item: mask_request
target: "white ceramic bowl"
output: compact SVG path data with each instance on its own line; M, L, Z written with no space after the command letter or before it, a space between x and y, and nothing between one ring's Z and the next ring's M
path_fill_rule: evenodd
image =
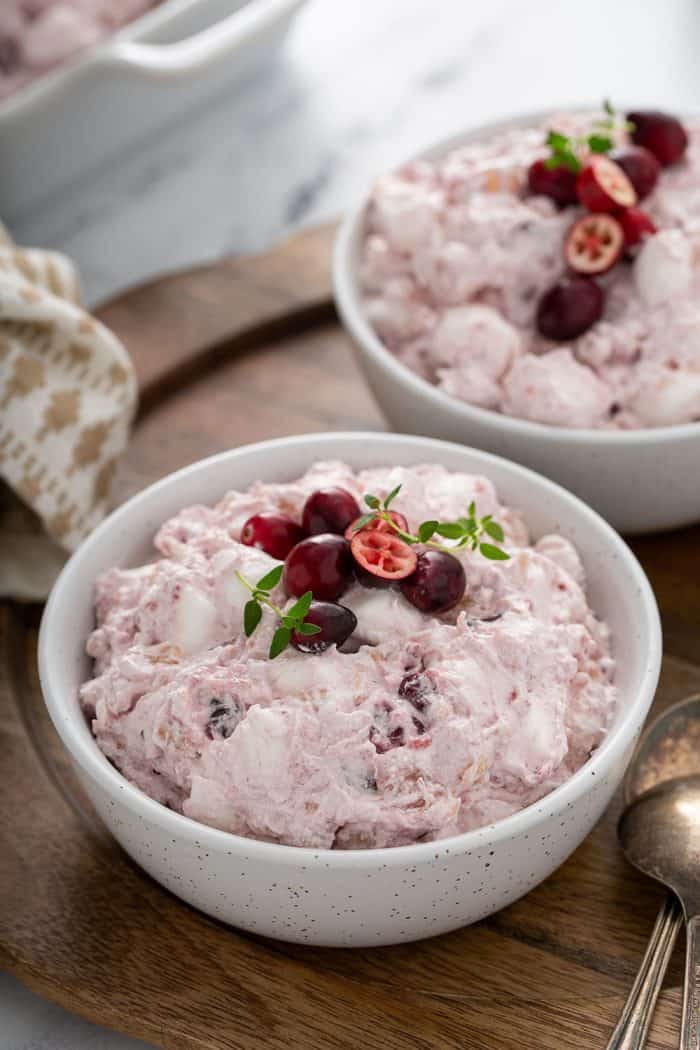
M52 720L70 753L84 787L103 821L134 860L168 889L211 916L250 931L287 940L339 946L387 944L430 936L476 921L520 897L547 876L576 848L604 811L621 779L655 692L660 665L661 639L657 607L646 577L628 547L600 517L563 489L515 464L461 446L409 436L359 433L303 436L272 441L225 453L187 467L144 491L114 513L87 539L65 568L50 597L42 623L39 650L41 683ZM93 624L93 582L108 567L140 564L152 553L151 539L158 526L186 504L215 502L231 487L244 488L257 479L281 481L296 478L317 459L340 458L359 468L389 464L443 463L449 469L488 474L505 502L523 509L535 537L555 529L570 537L580 550L590 579L590 603L612 626L620 701L614 723L600 748L580 771L539 803L492 826L444 840L390 849L339 851L304 849L244 839L200 824L159 805L127 782L100 752L79 706L78 688L91 672L83 647Z
M360 251L364 235L367 199L343 223L337 238L334 257L334 287L337 307L356 349L362 367L380 407L396 429L461 442L508 457L541 472L578 494L620 531L630 534L674 528L700 520L700 484L697 467L700 456L700 423L622 432L555 427L523 420L480 408L452 397L412 372L387 350L363 314L357 277ZM538 112L472 129L426 150L421 156L434 159L461 145L512 127L529 126L546 118L548 112Z

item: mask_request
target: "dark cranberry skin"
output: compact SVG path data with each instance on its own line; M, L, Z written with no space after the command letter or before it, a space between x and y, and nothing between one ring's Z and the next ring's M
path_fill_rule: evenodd
M275 513L260 513L249 518L244 525L241 534L241 542L246 545L260 549L276 559L284 560L293 547L304 538L304 533L300 525L287 516Z
M528 171L528 184L532 193L546 196L553 200L561 207L577 203L576 173L565 167L548 168L543 159L533 162Z
M642 200L650 194L657 183L661 168L659 161L653 153L641 146L632 145L613 151L609 157L618 164L626 174L631 182L637 194L638 200Z
M340 646L350 637L357 625L357 618L351 610L335 602L313 601L305 618L305 622L311 623L321 628L320 632L314 635L304 635L293 631L291 642L301 652L310 653L321 653L333 644Z
M466 589L466 576L461 562L451 554L437 550L428 550L419 555L416 570L407 578L401 582L401 590L408 601L424 613L437 613L447 611L460 601Z
M604 295L602 289L592 278L581 275L569 275L564 277L542 296L537 311L537 326L540 333L548 339L563 341L576 338L582 334L601 318L604 304Z
M634 143L647 149L653 153L662 166L668 166L677 162L683 155L687 147L688 141L687 133L679 120L673 116L660 111L650 110L629 112L626 119L635 125L630 135Z
M315 535L325 533L344 534L349 525L361 516L361 511L354 497L344 489L336 487L317 490L308 498L303 509L302 520L303 529L307 535Z
M412 704L421 713L427 709L431 695L434 691L433 683L428 676L419 672L412 672L404 676L398 688L398 695Z
M298 597L310 590L318 601L334 602L340 597L347 587L353 571L353 561L348 542L341 536L333 534L322 534L304 539L293 548L286 559L282 579L284 587L288 595Z

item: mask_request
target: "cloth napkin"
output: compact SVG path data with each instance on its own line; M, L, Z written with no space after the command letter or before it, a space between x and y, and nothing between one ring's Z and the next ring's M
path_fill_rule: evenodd
M18 248L0 224L0 596L26 601L44 599L65 559L106 514L116 464L127 443L137 398L134 370L121 342L81 306L78 276L70 260L55 252Z

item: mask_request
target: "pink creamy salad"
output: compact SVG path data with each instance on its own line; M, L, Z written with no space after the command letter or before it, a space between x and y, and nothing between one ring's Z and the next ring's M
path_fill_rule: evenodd
M9 96L37 77L70 59L78 52L94 45L118 29L139 17L162 0L3 0L0 4L0 99Z
M241 835L291 845L321 848L364 848L403 845L457 834L499 820L538 800L573 774L601 742L617 705L608 628L587 605L583 564L569 540L550 534L532 544L519 512L501 505L491 481L430 465L354 471L340 462L320 462L297 481L285 484L255 483L248 492L230 491L216 507L190 506L163 525L155 537L159 558L137 569L111 569L97 580L97 625L86 646L94 662L94 678L82 687L81 700L100 748L126 778L156 800L196 820ZM276 618L267 611L255 635L245 639L241 616L248 595L234 571L256 580L278 562L237 540L248 516L271 508L298 518L306 498L320 487L341 486L360 499L364 492L386 492L402 484L394 505L414 527L419 516L454 520L475 500L481 513L497 515L504 528L510 560L494 562L472 551L459 551L469 581L462 603L443 616L423 615L395 589L368 589L354 582L340 600L357 615L358 625L350 644L311 656L290 647L273 661L267 655ZM398 693L407 674L423 684L408 700Z
M599 281L607 292L603 318L576 340L554 343L538 334L534 317L540 297L566 272L563 247L566 231L585 210L576 206L558 210L552 199L527 193L527 169L534 159L548 155L544 137L549 126L571 134L590 129L590 117L563 115L537 127L507 131L451 151L439 161L417 161L377 181L370 203L360 273L366 315L387 347L403 364L450 395L483 408L554 426L622 429L664 426L700 420L700 122L687 122L689 146L682 162L662 170L657 186L643 204L659 231L645 242L634 262L619 264ZM618 145L626 143L626 133L618 132Z

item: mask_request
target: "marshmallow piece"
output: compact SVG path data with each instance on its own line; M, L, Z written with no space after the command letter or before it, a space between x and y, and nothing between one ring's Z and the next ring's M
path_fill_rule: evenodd
M576 360L570 348L565 347L541 355L527 354L517 359L503 381L504 394L503 411L510 415L556 426L575 428L590 428L600 424L609 408L612 398L612 391L591 369Z
M475 304L447 309L433 332L432 343L435 350L445 364L453 366L460 365L478 366L479 371L488 378L497 379L503 375L520 351L521 337L515 328L510 324L493 308L485 305Z
M684 370L659 369L658 373L641 384L640 388L631 404L632 409L646 426L665 426L695 421L700 419L700 373Z
M399 592L389 588L385 590L366 588L358 585L347 592L342 599L342 604L353 611L359 622L354 636L363 643L378 644L387 638L387 624L391 624L392 631L398 636L408 635L422 627L423 615L409 603Z
M692 278L692 249L689 239L679 230L664 230L646 240L637 257L634 267L634 276L636 287L643 302L648 306L656 306L687 290Z
M202 592L189 584L184 584L175 608L172 632L170 640L188 656L204 649L213 641L217 614L216 607Z

